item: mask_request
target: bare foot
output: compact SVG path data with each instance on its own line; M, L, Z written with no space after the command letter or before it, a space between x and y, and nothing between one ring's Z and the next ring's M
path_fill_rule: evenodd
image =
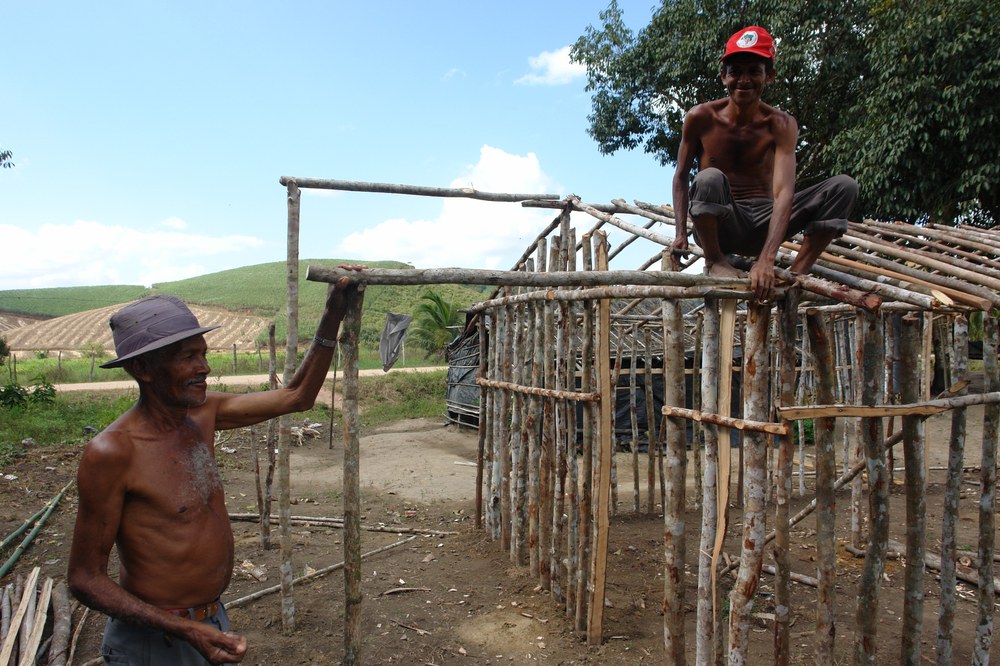
M706 274L713 277L730 278L738 278L745 277L745 274L737 269L725 260L706 265Z

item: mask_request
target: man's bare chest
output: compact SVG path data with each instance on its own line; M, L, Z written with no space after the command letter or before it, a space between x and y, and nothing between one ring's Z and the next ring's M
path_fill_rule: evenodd
M154 445L145 447L133 462L130 499L137 505L145 506L157 513L182 515L188 512L191 519L200 511L208 508L222 496L222 482L214 456L211 442L203 442L200 437L181 437L176 439L158 442Z

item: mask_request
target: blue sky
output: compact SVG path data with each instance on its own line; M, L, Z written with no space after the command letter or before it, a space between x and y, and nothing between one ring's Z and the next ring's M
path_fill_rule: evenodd
M285 258L286 204L281 175L514 192L578 194L587 202L609 202L613 197L669 204L671 171L640 151L603 157L586 132L590 101L582 68L570 66L565 49L591 25L597 25L607 0L475 2L149 2L51 2L41 0L0 5L4 55L0 62L0 149L13 150L16 167L0 171L1 289L108 284L150 284ZM307 191L303 196L301 256L368 260L395 259L423 267L508 268L554 213L451 199ZM620 0L626 23L636 30L649 23L655 0ZM649 253L619 267L633 267Z

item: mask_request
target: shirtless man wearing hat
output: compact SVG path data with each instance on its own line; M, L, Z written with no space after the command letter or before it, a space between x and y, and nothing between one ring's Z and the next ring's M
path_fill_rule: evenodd
M246 639L229 631L228 619L219 599L231 579L234 557L234 542L213 447L215 430L245 426L311 407L326 376L351 287L348 278L342 278L331 289L314 341L295 375L286 387L258 393L232 394L208 391L205 333L217 327L202 327L184 303L170 296L151 296L126 306L110 318L117 358L101 367L122 367L140 384L137 403L89 442L83 453L78 472L79 505L68 570L69 587L81 602L109 616L102 649L106 663L174 665L240 662L247 649ZM109 554L116 543L120 562L118 582L108 576Z
M805 238L790 268L793 273L806 273L831 241L844 233L857 196L858 186L850 176L839 175L799 192L794 192L798 128L794 117L760 100L765 87L774 81L775 43L762 27L750 26L731 35L721 61L720 76L729 96L692 107L685 116L672 189L677 232L672 251L681 255L688 250L687 219L693 222L696 241L703 251L708 275L736 278L742 274L727 260L728 253L756 257L749 274L752 290L759 299L770 298L775 284L774 262L782 242L802 231ZM699 172L690 184L689 174L696 158Z

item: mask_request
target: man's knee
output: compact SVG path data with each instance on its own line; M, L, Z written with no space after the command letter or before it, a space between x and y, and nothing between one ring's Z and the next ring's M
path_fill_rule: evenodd
M858 198L859 192L859 187L857 181L851 176L845 174L841 174L831 177L831 185L836 192L842 197L853 203Z
M727 183L727 179L724 173L719 169L712 167L698 171L692 182L692 189L696 188L703 189L710 191L720 191Z

